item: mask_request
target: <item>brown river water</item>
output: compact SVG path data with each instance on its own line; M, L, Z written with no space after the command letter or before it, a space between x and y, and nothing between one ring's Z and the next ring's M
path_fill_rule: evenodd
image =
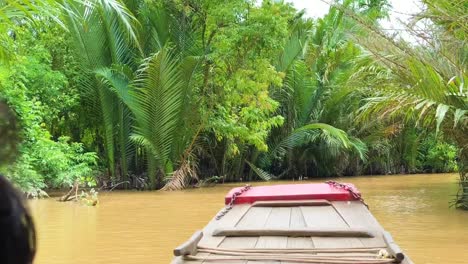
M228 190L242 184L230 184L213 187L175 192L124 192L100 193L98 206L90 207L74 203L61 203L52 199L36 200L31 201L30 205L34 215L39 237L38 253L35 264L60 264L121 263L138 264L155 263L169 263L172 257L172 249L187 239L194 231L202 228L223 206L223 198ZM417 264L455 264L468 263L468 212L449 208L449 204L457 190L457 174L436 174L434 175L403 175L341 178L340 181L353 183L360 189L373 214ZM274 183L253 183L253 185L268 184Z

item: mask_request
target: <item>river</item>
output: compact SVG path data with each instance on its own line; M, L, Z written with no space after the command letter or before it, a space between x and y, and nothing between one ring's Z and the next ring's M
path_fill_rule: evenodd
M35 264L53 264L126 263L130 264L169 263L172 257L172 249L187 239L194 231L202 228L216 213L223 205L223 197L229 189L242 184L227 184L214 187L173 192L122 192L100 193L98 206L90 207L74 203L60 203L53 199L31 200L30 204L38 231L38 253ZM417 264L455 264L468 263L468 212L449 208L449 204L457 190L457 174L441 174L425 175L414 175L370 176L343 178L338 180L353 183L360 189L373 214L386 229L391 232L397 242ZM257 185L266 183L252 183Z

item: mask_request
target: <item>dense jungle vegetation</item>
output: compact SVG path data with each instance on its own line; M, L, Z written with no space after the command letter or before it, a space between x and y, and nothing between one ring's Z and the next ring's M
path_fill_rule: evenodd
M0 139L3 157L16 153L0 170L31 196L41 195L43 189L69 186L77 181L90 186L97 185L111 187L180 189L196 183L322 177L348 175L459 171L461 187L456 206L468 208L468 90L466 84L466 61L467 3L462 0L423 0L424 8L402 29L409 39L388 31L378 23L387 18L392 9L387 0L337 0L324 18L310 19L285 1L217 0L36 0L2 0L0 4L0 98L6 103L0 111L2 126L20 131L17 136L2 128Z

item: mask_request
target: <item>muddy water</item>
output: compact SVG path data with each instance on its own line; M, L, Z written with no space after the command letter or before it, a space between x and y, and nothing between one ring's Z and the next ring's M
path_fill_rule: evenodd
M39 246L36 264L52 264L127 263L131 264L150 263L170 263L172 248L186 240L196 230L202 228L223 205L223 197L227 191L237 184L177 192L117 192L100 194L100 204L96 207L89 207L71 203L60 203L53 200L44 200L30 201L38 230ZM468 263L468 213L448 208L449 203L456 191L456 175L440 174L436 175L384 176L348 178L344 179L355 184L362 192L374 215L385 228L390 231L398 243L412 258L418 264L426 263L449 264Z

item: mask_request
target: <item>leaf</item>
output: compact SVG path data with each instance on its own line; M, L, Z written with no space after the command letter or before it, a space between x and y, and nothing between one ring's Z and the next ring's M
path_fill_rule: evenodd
M435 113L436 121L436 132L438 132L441 124L443 121L448 110L449 110L449 106L443 104L439 104L436 110L436 115Z
M464 118L465 114L468 112L467 110L457 109L456 109L454 113L454 124L453 128L457 128L456 127L460 121Z
M322 123L312 123L314 124L309 124L299 128L294 131L293 133L297 133L310 130L319 129L326 133L329 136L337 139L342 143L345 148L349 148L350 146L350 141L345 131L342 130L334 127L330 125Z
M246 160L245 161L251 168L260 178L261 179L265 181L271 181L272 179L276 179L279 178L257 167L253 164Z

